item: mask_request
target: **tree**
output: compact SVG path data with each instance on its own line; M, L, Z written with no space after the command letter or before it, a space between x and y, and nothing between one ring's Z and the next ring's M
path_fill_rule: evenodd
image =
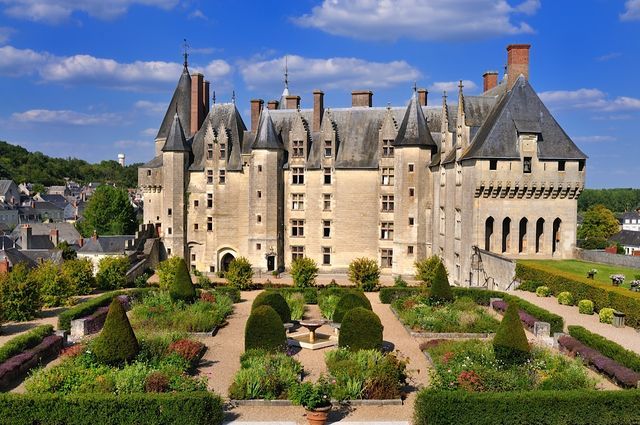
M11 272L5 273L0 273L0 305L2 305L2 315L4 320L25 321L33 319L41 306L40 296L37 283L33 279L28 269L24 263L18 263L13 268Z
M442 261L440 257L436 255L431 256L431 257L416 261L414 264L416 271L415 278L418 280L423 282L426 286L431 286L435 277L437 269L439 264L442 264Z
M173 256L159 263L156 270L159 278L159 287L164 290L168 290L170 283L174 281L177 270L181 262L181 257Z
M77 258L77 253L70 245L67 241L62 241L55 247L58 249L62 251L62 256L63 260L72 260Z
M363 257L361 258L356 258L350 262L348 270L348 276L349 280L365 291L373 291L379 283L380 271L379 267L376 261L369 258Z
M46 307L57 307L66 304L73 293L71 284L65 275L61 274L61 267L51 260L47 260L40 264L30 272L32 280L37 283L39 290L41 302Z
M129 259L125 257L115 256L109 256L100 260L98 266L98 271L96 275L96 284L99 289L109 290L121 288L126 286L126 274L129 269L130 265Z
M290 271L295 287L303 288L315 286L315 280L318 274L318 267L315 261L310 258L305 257L301 258L298 258L292 262Z
M70 283L71 290L74 295L84 295L90 293L92 288L96 286L96 281L93 272L93 264L89 259L83 258L85 259L75 259L64 261L61 268L61 273Z
M85 237L91 236L94 231L99 235L129 235L135 233L137 225L136 213L130 201L129 196L126 190L117 188L107 185L103 185L98 187L88 202L84 214L84 219L76 225L81 234Z
M225 274L225 277L229 285L235 286L237 288L243 290L249 289L252 284L253 272L251 264L245 257L238 257L231 261L229 265L228 270Z
M437 266L431 288L430 301L438 303L441 302L448 302L453 301L453 294L450 286L448 281L447 272L441 261Z
M577 235L578 239L595 241L602 240L606 240L619 231L619 223L614 214L608 209L600 204L591 207L584 215L583 222L578 229Z

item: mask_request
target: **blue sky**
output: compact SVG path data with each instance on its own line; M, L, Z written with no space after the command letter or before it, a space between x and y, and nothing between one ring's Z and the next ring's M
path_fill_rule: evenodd
M0 0L0 139L54 156L73 156L93 161L116 158L118 152L125 152L129 161L146 161L152 157L154 137L181 71L183 37L189 41L191 68L204 72L219 102L228 102L235 90L239 110L247 118L250 98L274 99L281 94L283 58L288 55L291 92L301 95L303 107L309 107L313 88L325 90L325 104L330 107L349 106L351 89L372 89L376 106L405 104L415 81L430 90L429 103L441 103L442 89L455 90L456 80L465 80L465 93L479 94L484 70L504 70L507 43L532 43L530 81L565 130L589 156L587 187L639 187L640 87L637 74L640 67L640 0L256 0Z

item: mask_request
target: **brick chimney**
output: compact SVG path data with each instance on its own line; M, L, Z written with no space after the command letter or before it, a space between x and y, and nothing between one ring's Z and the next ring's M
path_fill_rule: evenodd
M263 106L263 99L252 99L250 103L251 103L251 131L257 131L257 128L259 121L260 114Z
M508 89L511 89L521 74L528 80L529 78L529 54L530 44L512 44L507 47L508 56L507 61Z
M5 257L4 259L0 261L0 273L8 273L10 270L10 266L8 258Z
M21 228L21 247L24 251L25 250L31 249L32 243L32 229L29 224L24 224Z
M77 241L78 246L81 248L84 246L84 238L80 237Z
M324 111L324 93L320 90L317 89L313 91L313 100L314 98L313 107L313 115L312 132L319 132L321 128L322 119Z
M270 110L277 110L280 102L277 100L269 100L267 104L267 108Z
M210 82L205 80L203 83L203 122L204 120L208 114L210 109Z
M498 85L498 72L496 71L486 71L483 75L483 92L486 92L494 88Z
M202 74L198 73L191 74L191 116L190 120L191 124L190 133L192 135L198 131L204 119L204 102L203 98L204 84L204 78Z
M352 91L352 107L372 107L372 98L373 94L372 91L365 91L362 90L358 91Z
M428 90L423 88L419 88L418 90L417 88L418 98L419 104L422 106L427 106L428 102Z
M59 230L57 229L51 229L50 234L50 239L52 243L54 246L55 248L59 243Z
M294 95L289 95L285 97L285 108L283 109L299 109L300 105L300 96Z

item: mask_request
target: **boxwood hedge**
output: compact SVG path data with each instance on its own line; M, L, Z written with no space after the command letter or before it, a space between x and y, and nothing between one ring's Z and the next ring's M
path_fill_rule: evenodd
M44 338L53 334L53 325L41 325L11 339L1 346L0 347L0 363L4 362L8 359L24 351L34 347L41 343Z
M568 333L574 338L580 341L587 346L592 348L598 351L605 356L635 371L640 373L640 355L633 352L610 340L592 332L581 326L568 326Z

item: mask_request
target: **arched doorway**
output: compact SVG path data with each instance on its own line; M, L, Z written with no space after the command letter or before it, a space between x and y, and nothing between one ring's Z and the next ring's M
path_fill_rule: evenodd
M552 254L556 254L557 250L558 252L558 247L560 243L561 239L560 235L561 225L562 222L560 218L556 218L553 223L552 249Z
M539 253L544 250L544 231L545 221L543 218L539 218L536 223L536 240L535 253Z
M510 251L511 247L511 234L510 236L511 228L511 219L507 217L503 220L502 227L502 253L506 253Z
M519 227L519 235L518 252L521 253L525 253L527 250L527 232L528 222L527 218L523 218L520 220Z
M494 229L494 218L492 217L488 217L485 222L485 250L487 251L491 251L492 245L492 241Z
M220 270L223 272L227 272L229 268L229 264L236 258L231 253L227 253L222 256L222 257L220 261Z

